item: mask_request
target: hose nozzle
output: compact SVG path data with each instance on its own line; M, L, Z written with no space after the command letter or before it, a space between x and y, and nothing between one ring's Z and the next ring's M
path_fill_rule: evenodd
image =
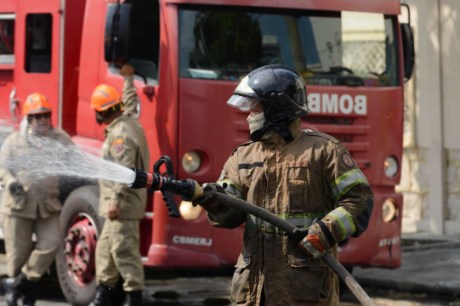
M182 196L183 200L192 201L201 196L203 192L199 184L195 181L191 179L180 180L176 180L171 178L162 176L157 174L152 174L145 171L141 169L132 169L135 173L135 178L133 183L129 187L134 189L138 189L145 188L154 191L171 192L178 195Z
M185 201L192 201L203 195L203 190L197 182L191 179L181 180L176 180L174 176L172 164L170 157L166 156L162 156L155 164L153 168L153 173L149 173L142 169L133 169L135 176L133 183L128 187L135 189L145 188L154 191L161 191L169 211L169 215L173 217L179 217L180 215L174 200L174 194L180 195ZM160 173L160 166L165 165L167 170L165 175Z
M153 175L141 169L135 168L131 169L135 172L135 178L133 182L129 187L134 189L138 189L145 188L150 189L152 185L153 181Z

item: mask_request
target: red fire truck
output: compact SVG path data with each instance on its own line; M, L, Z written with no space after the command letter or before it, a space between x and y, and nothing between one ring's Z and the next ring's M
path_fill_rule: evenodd
M247 114L228 107L225 103L241 78L254 68L267 64L279 63L292 66L304 76L307 84L310 113L304 120L304 127L324 131L344 142L372 185L375 195L375 205L369 228L359 239L351 239L341 246L340 259L344 265L399 267L401 258L400 247L402 198L393 188L399 182L402 149L403 107L403 83L411 76L414 58L412 36L409 24L399 22L400 0L331 0L327 1L299 0L128 0L118 3L114 0L1 0L0 5L0 102L2 111L2 137L9 132L8 125L19 122L21 105L28 94L37 90L48 96L54 110L53 125L63 127L84 150L97 155L103 139L103 129L97 125L89 103L93 89L100 83L107 83L121 89L123 80L119 73L119 63L127 61L136 68L137 75L135 81L140 100L140 120L146 132L152 163L165 154L172 158L177 178L191 178L199 182L216 181L225 160L236 146L248 140ZM197 268L214 269L233 265L240 250L241 232L210 227L204 213L191 208L189 203L180 203L182 218L170 219L160 193L152 193L141 228L142 242L141 250L145 265L154 268L192 269ZM66 192L61 217L65 240L56 260L56 268L63 293L71 304L85 305L91 300L95 288L94 250L103 221L97 215L97 188L95 183L81 182Z

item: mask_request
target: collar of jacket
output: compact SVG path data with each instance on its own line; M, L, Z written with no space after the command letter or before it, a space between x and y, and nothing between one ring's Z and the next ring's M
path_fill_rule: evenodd
M268 138L259 140L263 146L270 148L278 148L283 146L287 144L283 137L279 134L275 132L272 132ZM295 118L289 127L291 133L293 137L293 141L291 142L294 142L297 137L299 137L301 129L301 119L299 118Z
M129 117L127 116L121 115L116 118L108 125L107 126L104 131L106 137L110 132L119 122L123 121Z

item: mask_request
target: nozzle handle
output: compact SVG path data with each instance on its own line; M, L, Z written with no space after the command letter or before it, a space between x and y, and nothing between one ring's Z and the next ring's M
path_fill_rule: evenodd
M164 192L162 192L163 198L163 199L165 202L168 210L168 214L169 216L174 218L178 218L181 216L174 199L174 194L170 192L166 191Z
M180 217L180 213L177 207L176 203L174 199L174 194L168 190L164 188L164 182L171 181L175 181L175 179L172 161L170 157L166 155L164 155L154 164L153 169L153 174L161 183L158 189L162 191L163 199L165 202L168 209L169 215L171 217L177 218ZM166 168L166 173L160 173L160 167L164 164Z

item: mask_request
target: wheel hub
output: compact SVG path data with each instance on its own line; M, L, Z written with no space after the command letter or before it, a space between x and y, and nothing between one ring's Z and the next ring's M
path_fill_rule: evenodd
M97 230L92 221L84 216L78 216L74 221L68 230L65 239L65 247L64 247L68 273L81 285L87 285L95 278L95 253L97 238Z

